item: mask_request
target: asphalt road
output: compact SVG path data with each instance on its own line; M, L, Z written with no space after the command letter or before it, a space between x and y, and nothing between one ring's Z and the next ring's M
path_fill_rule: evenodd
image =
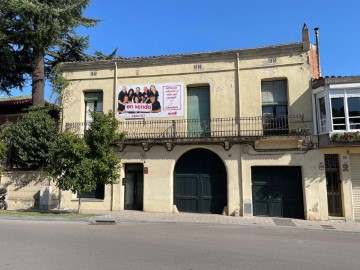
M317 231L289 228L264 228L251 226L179 224L171 223L119 223L115 225L91 225L79 222L48 222L0 220L0 270L17 269L35 270L80 269L182 269L190 270L201 269L295 269L337 269L360 269L360 233L346 233L327 231Z

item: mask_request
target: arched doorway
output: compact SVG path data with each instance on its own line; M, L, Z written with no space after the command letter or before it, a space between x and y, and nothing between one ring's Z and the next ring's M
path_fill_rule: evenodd
M227 178L225 166L220 158L214 153L206 149L193 149L182 155L175 165L174 174L174 203L180 212L214 213L220 214L225 206L227 205Z

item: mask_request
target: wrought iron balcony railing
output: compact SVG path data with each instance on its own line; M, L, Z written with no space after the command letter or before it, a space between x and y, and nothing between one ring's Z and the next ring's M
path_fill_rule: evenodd
M120 121L120 131L126 133L126 140L159 139L175 139L198 138L219 138L242 137L288 136L299 135L308 135L309 131L305 124L303 115L286 115L288 116L274 117L261 116L255 117L225 118L216 118L203 121L199 120L186 119L182 120L147 120L141 119ZM83 135L89 127L89 123L66 123L65 130L81 135Z

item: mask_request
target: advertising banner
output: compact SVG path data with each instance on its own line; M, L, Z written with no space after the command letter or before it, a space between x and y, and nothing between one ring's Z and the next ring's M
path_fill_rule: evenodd
M118 90L118 97L117 104L118 102L117 114L119 119L157 117L169 117L184 116L184 85L182 81L177 83L168 83L125 85L119 83Z

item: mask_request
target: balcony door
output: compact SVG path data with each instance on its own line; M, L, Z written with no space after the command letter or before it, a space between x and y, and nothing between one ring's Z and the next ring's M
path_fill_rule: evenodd
M210 90L208 86L203 87L187 87L187 112L188 126L187 124L188 137L206 137L210 135Z
M102 112L103 110L103 93L101 92L86 92L85 94L84 92L85 108L85 130L88 130L90 124L93 120L91 114L91 112L95 111L98 112Z
M287 80L277 80L273 81L261 81L262 105L263 125L264 135L283 135L288 133L288 121L287 117L288 113L287 108L288 103L287 100Z

